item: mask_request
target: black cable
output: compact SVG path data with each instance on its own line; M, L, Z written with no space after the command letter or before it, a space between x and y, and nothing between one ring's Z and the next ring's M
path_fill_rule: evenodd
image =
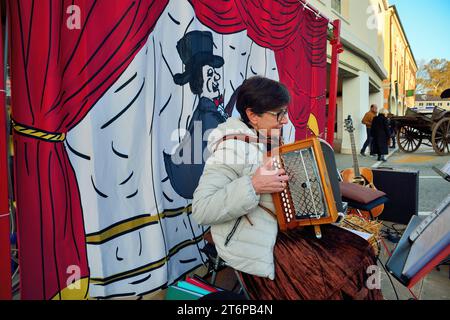
M402 236L404 232L406 229L406 228L401 229L403 230L399 230L394 226L400 225L398 224L394 224L396 223L392 224L392 228L401 236Z
M383 237L387 238L390 234L390 233L384 230L380 230L380 235Z
M402 237L405 230L406 229L400 230L399 230L394 226L399 224L393 224L391 228L383 223L383 226L388 230L386 231L382 230L385 234L385 238L394 243L398 243Z
M390 230L393 230L395 233L395 229L390 226L387 225L383 223L381 224L386 228Z
M388 229L393 231L401 236L405 230L406 228L401 229L403 230L398 230L395 226L400 224L392 224L392 226L389 226L383 223L382 224L383 226Z
M395 295L397 300L399 300L399 297L396 290L392 280L388 271L387 270L379 257L377 257L377 259L380 263L388 278L394 291Z

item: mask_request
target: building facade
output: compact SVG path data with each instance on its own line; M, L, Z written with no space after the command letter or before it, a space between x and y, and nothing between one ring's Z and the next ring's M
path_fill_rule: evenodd
M387 1L379 0L310 0L309 3L332 20L341 19L341 39L344 49L339 58L339 68L338 91L334 147L337 152L351 153L350 135L344 130L344 120L348 115L352 116L355 129L354 133L357 148L361 147L366 138L366 128L360 123L364 115L368 110L371 104L377 104L380 108L384 103L384 93L383 82L388 75L384 62L384 30L385 26L384 21L385 13L388 9ZM331 65L331 46L328 44L328 61Z
M392 113L396 115L404 115L406 108L414 107L415 101L416 75L418 68L406 34L403 28L400 17L395 6L390 6L385 14L385 37L384 64L389 76L384 82L384 107Z
M414 107L416 111L423 112L432 112L432 111L434 107L438 107L443 109L450 110L450 99L443 99L439 97L424 94L422 95L416 95L415 99L415 103Z

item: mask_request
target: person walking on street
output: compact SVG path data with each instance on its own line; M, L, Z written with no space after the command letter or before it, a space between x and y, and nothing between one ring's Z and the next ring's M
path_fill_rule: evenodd
M372 149L372 137L370 133L371 131L372 122L375 116L377 116L377 111L378 109L376 104L372 104L369 111L365 114L362 120L362 122L366 127L367 138L360 152L361 156L365 156L365 151L368 146L369 148L371 156L373 154Z
M373 140L373 153L376 153L378 156L377 160L385 162L386 160L385 155L389 154L388 153L388 142L390 137L390 133L389 129L388 122L386 115L389 112L385 109L382 109L380 113L375 117L373 119L371 129L371 133Z
M389 128L390 134L390 143L389 148L395 148L396 146L396 136L397 132L396 125L396 121L391 117L395 116L391 113L388 113L387 117L388 121Z

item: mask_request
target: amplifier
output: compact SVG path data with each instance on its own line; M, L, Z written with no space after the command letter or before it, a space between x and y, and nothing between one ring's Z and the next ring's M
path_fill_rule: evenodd
M418 215L419 185L419 170L405 170L385 168L381 168L379 169L372 169L374 181L373 182L376 188L386 193L386 195L390 200L384 204L384 210L378 218L382 220L407 225L413 215Z

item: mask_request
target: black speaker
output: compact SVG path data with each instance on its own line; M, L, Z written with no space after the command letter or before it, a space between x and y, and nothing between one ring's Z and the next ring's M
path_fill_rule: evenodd
M384 204L384 210L378 218L382 220L407 225L413 215L418 215L419 185L419 171L413 170L404 170L385 168L381 168L379 169L372 169L374 178L373 182L376 188L386 193L389 201Z

